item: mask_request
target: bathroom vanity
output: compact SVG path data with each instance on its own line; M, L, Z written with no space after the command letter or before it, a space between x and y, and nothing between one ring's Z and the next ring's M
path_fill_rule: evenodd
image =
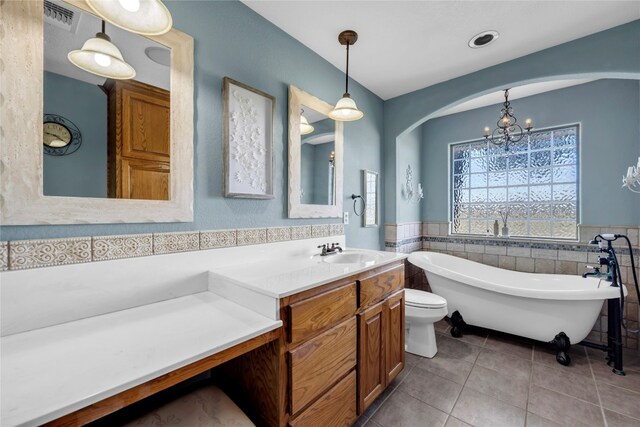
M404 367L404 254L346 249L343 253L320 258L316 246L327 239L312 239L16 271L2 272L2 425L83 425L211 369L220 386L258 426L348 425L356 420ZM344 235L331 239L344 245Z
M277 300L277 318L283 322L283 335L277 346L258 356L241 357L221 369L227 380L227 391L253 419L260 419L266 425L296 426L349 425L357 419L385 389L404 367L404 263L402 255L369 251L354 251L374 254L380 258L370 262L344 264L331 262L332 254L320 261L315 257L293 267L270 267L263 263L235 268L221 269L211 273L210 280L224 296L242 295L246 305L251 305L252 292L257 299L268 296ZM343 256L355 256L353 251L346 251ZM277 396L277 400L271 401L269 396ZM278 270L272 276L268 270ZM238 292L238 287L249 293Z

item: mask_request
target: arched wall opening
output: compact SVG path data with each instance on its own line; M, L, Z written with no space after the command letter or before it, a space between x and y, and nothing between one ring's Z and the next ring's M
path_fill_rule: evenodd
M399 163L403 155L397 151L409 140L415 139L423 124L443 110L477 97L509 87L532 83L570 78L607 79L640 79L640 53L634 41L640 37L640 21L635 21L618 27L501 64L390 100L385 103L385 223L390 224L399 223L403 216L399 212L405 202L401 197L403 170L407 165ZM427 187L431 183L422 183Z

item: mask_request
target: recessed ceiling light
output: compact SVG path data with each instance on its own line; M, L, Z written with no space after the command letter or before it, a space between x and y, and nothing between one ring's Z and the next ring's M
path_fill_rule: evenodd
M496 40L499 36L499 33L497 31L489 30L480 33L471 38L468 44L469 47L474 48L479 48L484 47Z
M154 62L164 66L171 66L171 52L168 48L158 47L153 46L145 48L145 53L148 58Z

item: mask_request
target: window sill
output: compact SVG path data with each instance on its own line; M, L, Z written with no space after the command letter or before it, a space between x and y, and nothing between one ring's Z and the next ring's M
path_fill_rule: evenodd
M446 236L439 236L441 237L445 237L466 239L486 241L505 242L535 243L571 244L587 244L587 242L582 242L577 239L568 239L546 238L530 238L518 236L519 237L505 237L485 236L474 234L452 234L450 233Z

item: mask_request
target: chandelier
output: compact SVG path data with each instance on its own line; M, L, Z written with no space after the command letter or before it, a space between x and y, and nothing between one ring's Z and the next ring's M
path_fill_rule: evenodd
M504 145L505 151L509 151L509 145L519 142L523 138L524 134L523 128L519 125L511 107L508 97L509 95L509 89L505 89L504 92L505 100L501 112L501 116L497 123L497 127L491 132L489 127L485 127L483 131L484 138L497 146ZM524 129L529 133L532 129L532 120L528 117L525 121L525 125Z

